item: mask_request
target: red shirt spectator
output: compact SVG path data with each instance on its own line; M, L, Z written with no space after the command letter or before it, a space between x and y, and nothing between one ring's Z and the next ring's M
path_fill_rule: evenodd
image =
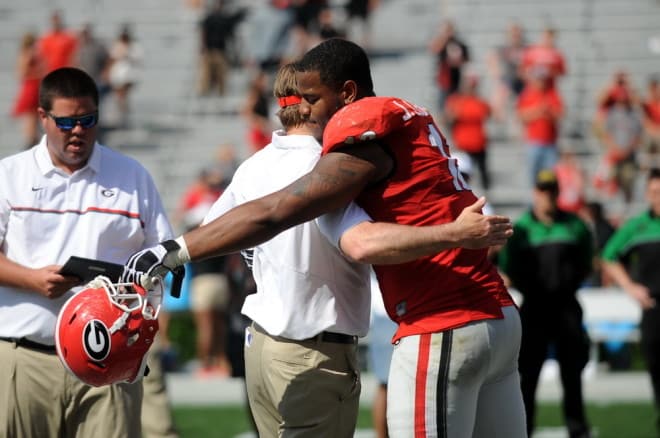
M560 96L556 89L549 84L550 78L537 77L533 79L531 84L526 87L519 98L517 107L519 115L525 126L525 140L529 143L548 145L556 143L558 136L559 125L558 120L563 112L563 104Z
M74 66L76 57L75 58L78 43L77 38L74 34L65 30L60 16L58 12L54 12L51 16L52 30L41 37L39 44L39 52L45 61L46 67L46 73L62 67Z
M585 207L585 178L584 171L576 155L571 150L565 150L560 154L560 158L554 169L558 181L559 189L559 193L557 201L558 207L562 210L578 214Z
M452 136L455 146L464 151L470 153L475 153L484 151L487 145L488 141L485 124L491 113L490 105L478 95L461 93L450 96L447 102L446 113L451 114L449 118L453 121L452 128Z
M649 89L648 94L642 105L644 111L645 119L655 127L656 135L660 133L660 78L653 77L649 82Z
M527 78L533 69L542 68L546 69L553 84L557 77L566 75L566 64L563 54L556 48L554 43L556 32L552 29L546 29L543 33L540 43L527 47L523 53L521 65L523 72L523 76Z

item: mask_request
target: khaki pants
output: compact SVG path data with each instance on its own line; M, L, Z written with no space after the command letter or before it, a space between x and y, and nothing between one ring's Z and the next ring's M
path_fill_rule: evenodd
M269 335L254 324L246 329L245 361L246 365L246 380L249 403L261 438L279 437L284 438L352 438L357 420L359 397L361 387L356 355L358 345L326 342L320 340L306 341L295 341Z
M155 344L149 349L148 365L150 372L142 381L143 385L142 420L142 438L178 438L179 436L174 423L171 410L171 406L167 391L165 376L161 364L159 354L162 350L162 345L160 341L160 335L157 335Z
M0 438L89 438L140 438L141 431L140 420L142 384L120 384L96 388L81 383L63 367L57 355L19 347L10 342L0 341Z

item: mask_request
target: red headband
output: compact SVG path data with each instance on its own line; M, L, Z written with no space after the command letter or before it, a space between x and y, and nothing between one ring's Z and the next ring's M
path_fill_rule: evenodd
M300 96L290 95L291 96L287 96L278 98L278 102L280 107L283 108L287 106L288 106L301 103L302 99Z

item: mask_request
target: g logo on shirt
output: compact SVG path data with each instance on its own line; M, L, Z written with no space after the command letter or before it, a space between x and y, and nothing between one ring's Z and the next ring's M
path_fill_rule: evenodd
M105 324L99 320L90 320L85 326L83 333L83 344L85 351L89 357L95 361L101 361L107 357L109 353L111 345L110 338L110 334Z

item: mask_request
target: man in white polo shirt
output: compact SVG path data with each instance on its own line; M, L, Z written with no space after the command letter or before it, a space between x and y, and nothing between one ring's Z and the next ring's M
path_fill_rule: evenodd
M249 402L261 438L290 437L321 437L348 438L353 436L357 418L360 389L359 367L357 361L357 338L366 335L369 327L370 299L369 265L355 262L343 255L338 242L350 235L364 247L359 251L351 250L348 256L362 261L397 262L417 258L421 248L413 244L393 252L390 245L405 233L421 234L420 228L374 222L356 205L352 204L346 209L294 227L255 247L250 260L258 292L247 297L242 312L254 321L246 333L245 348L246 380ZM206 216L204 225L234 207L283 187L313 168L320 155L319 132L314 132L306 126L300 113L294 69L289 65L281 68L275 80L274 93L281 107L278 116L285 129L274 132L271 143L239 166L230 184ZM456 228L456 238L482 228L476 223L488 220L478 213L482 203L477 203L460 218L467 220ZM435 241L428 241L425 250L431 253L452 245L439 231ZM488 246L490 236L470 241ZM407 234L401 241L413 242Z
M142 396L142 384L119 384L96 388L85 385L66 371L55 353L54 334L59 309L76 290L80 282L74 277L63 276L57 272L71 255L121 263L133 252L169 237L172 232L155 186L148 172L136 161L96 142L98 115L98 96L96 84L85 72L72 68L62 68L49 73L41 83L38 111L45 134L40 143L30 149L0 160L0 359L0 437L139 437L141 433L140 417Z

